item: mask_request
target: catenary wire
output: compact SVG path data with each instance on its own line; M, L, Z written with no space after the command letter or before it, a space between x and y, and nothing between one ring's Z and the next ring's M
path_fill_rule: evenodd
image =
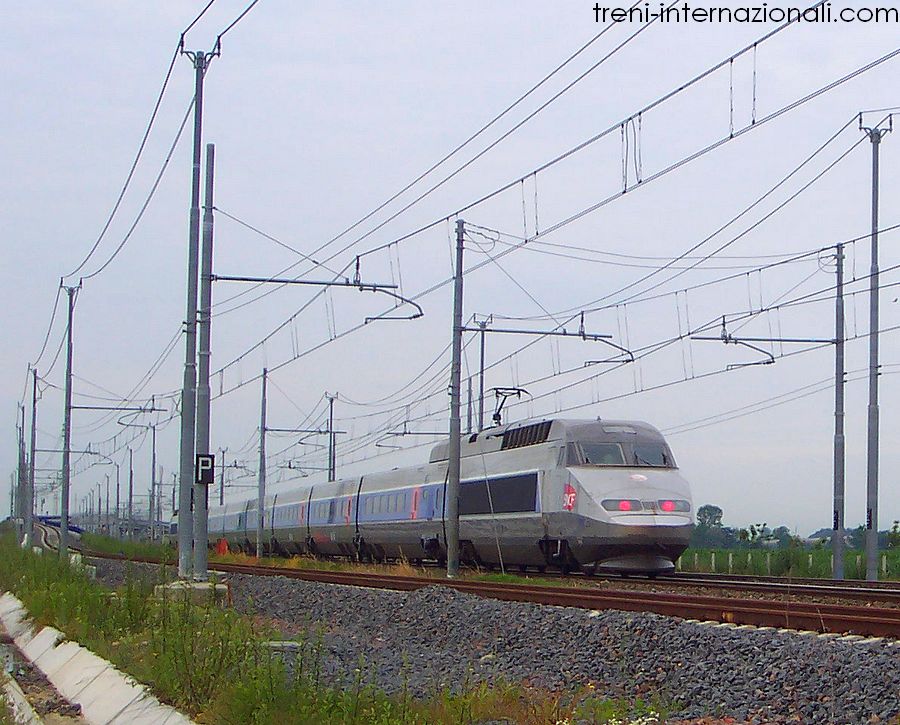
M194 99L192 98L181 122L180 126L161 167L147 196L142 205L132 224L117 247L102 265L93 272L84 276L84 280L90 279L102 273L113 261L128 242L150 204L156 192L175 151L194 106Z

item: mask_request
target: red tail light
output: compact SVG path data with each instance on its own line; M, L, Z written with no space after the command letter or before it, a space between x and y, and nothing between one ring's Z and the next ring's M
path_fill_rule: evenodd
M660 500L657 502L660 510L667 513L675 512L686 513L691 510L690 503L685 500L676 499L672 500Z
M643 507L641 501L636 499L605 499L601 502L601 506L607 511L634 512L642 511Z

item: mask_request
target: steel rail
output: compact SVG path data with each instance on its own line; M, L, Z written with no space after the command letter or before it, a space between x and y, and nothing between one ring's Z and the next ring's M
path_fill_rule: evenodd
M773 601L624 590L612 590L499 583L468 580L446 580L433 578L314 570L279 569L261 566L216 563L210 567L225 573L235 573L259 576L284 576L314 582L409 591L413 591L429 586L448 586L458 591L496 599L599 610L614 609L729 623L815 631L857 634L871 636L900 637L900 610L894 609L788 601Z
M740 625L750 625L809 631L900 638L900 609L786 600L741 599L733 597L670 593L666 592L500 583L461 579L449 580L426 577L359 572L294 569L255 565L214 562L209 569L225 574L240 574L256 576L279 576L313 582L401 591L414 591L430 586L450 587L458 591L495 599L597 610L610 609L639 612L650 612L662 615ZM159 564L158 560L145 557L130 557L120 554L83 552L91 557ZM847 598L847 591L830 591L829 596Z

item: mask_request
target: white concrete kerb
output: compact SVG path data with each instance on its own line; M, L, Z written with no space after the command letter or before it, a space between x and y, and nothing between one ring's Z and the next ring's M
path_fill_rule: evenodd
M24 655L34 664L69 702L81 706L83 719L92 725L134 725L138 724L193 725L190 719L170 706L162 704L141 684L117 670L113 665L76 643L63 641L65 635L49 626L35 632L20 601L8 592L0 596L0 621Z

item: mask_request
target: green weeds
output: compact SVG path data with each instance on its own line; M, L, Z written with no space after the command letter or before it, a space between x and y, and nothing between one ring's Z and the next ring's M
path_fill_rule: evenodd
M809 549L799 546L789 546L771 549L757 548L710 549L689 548L680 558L679 565L682 571L709 573L726 573L803 578L830 578L832 571L831 551L822 547ZM900 579L900 549L889 549L879 552L879 571L881 579ZM845 553L845 576L849 579L865 579L865 556L863 551L850 550Z
M139 559L150 559L163 563L174 563L177 559L177 550L169 544L145 541L131 541L124 539L118 539L88 532L84 532L81 536L81 540L87 550L99 553L118 554L126 558Z
M300 725L324 723L391 725L503 722L539 725L575 722L617 723L656 722L646 718L644 703L605 699L590 687L567 693L553 693L516 683L456 683L457 687L436 686L426 697L415 698L404 684L402 692L388 696L366 680L366 663L361 659L349 685L341 687L323 674L324 633L313 634L298 643L299 654L289 663L267 645L274 633L212 600L195 604L179 594L157 599L149 583L131 575L115 593L88 579L81 570L54 557L22 551L8 535L0 537L0 588L13 592L21 599L37 623L53 625L152 688L159 698L189 713L198 722L231 725ZM403 683L408 682L410 664L404 660Z

